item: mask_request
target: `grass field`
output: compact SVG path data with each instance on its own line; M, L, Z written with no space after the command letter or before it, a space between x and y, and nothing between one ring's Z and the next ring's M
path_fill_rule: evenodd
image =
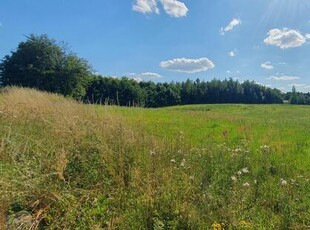
M15 229L97 229L310 229L310 107L286 105L197 105L152 109L83 105L58 96L27 89L10 88L3 91L0 96L0 224Z

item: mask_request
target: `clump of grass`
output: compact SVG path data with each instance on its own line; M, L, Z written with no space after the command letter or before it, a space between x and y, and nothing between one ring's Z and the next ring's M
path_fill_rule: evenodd
M302 167L298 167L274 147L265 145L254 147L247 137L237 142L230 142L228 130L223 137L226 143L219 144L197 145L190 133L177 129L173 130L174 135L163 137L140 124L138 128L124 116L126 110L119 112L116 108L107 106L101 107L80 104L62 97L29 89L8 88L0 96L0 223L12 228L25 227L33 229L222 229L302 229L310 225L309 173ZM141 117L150 110L139 110Z

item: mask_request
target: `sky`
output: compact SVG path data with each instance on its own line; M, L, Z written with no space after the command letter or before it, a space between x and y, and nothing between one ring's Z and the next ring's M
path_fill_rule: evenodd
M260 84L285 91L291 91L293 84L298 91L306 92L310 91L310 0L169 0L34 0L0 0L0 59L17 48L19 42L26 40L26 36L32 33L37 35L46 34L57 41L69 43L69 48L80 57L86 59L92 65L94 72L106 76L120 77L125 76L141 81L168 82L200 79L207 81L214 79L237 79L241 82L245 80L253 80Z

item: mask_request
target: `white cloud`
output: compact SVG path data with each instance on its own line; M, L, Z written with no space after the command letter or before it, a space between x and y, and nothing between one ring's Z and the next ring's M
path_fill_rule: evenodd
M194 59L178 58L166 61L162 61L160 64L161 67L169 70L174 71L188 73L195 73L203 71L206 71L215 67L214 63L210 60L209 59L204 57L205 58Z
M156 73L150 72L144 72L146 73L141 73L141 77L149 78L152 79L157 78L161 78L162 76Z
M272 45L280 47L281 49L285 49L298 47L303 45L306 41L306 37L302 35L299 31L294 30L290 30L285 28L283 30L279 29L273 29L268 32L268 37L264 39L264 43L268 45Z
M156 73L150 72L146 72L142 73L130 73L124 74L130 76L130 78L131 78L137 81L138 82L140 82L144 80L148 80L152 79L161 78L162 76Z
M306 39L310 39L310 34L305 34Z
M145 14L155 13L159 14L160 12L158 6L158 2L162 3L163 8L165 11L169 16L178 18L179 17L183 17L187 15L188 9L184 3L180 1L176 0L136 0L136 1L132 8L135 11Z
M133 10L144 14L152 13L156 12L155 13L159 14L159 10L157 6L157 0L136 0L136 2L133 6L132 8Z
M272 62L267 61L267 62L261 64L261 67L268 70L274 69L274 66L270 63Z
M162 4L165 11L169 16L174 17L183 17L187 15L188 9L184 3L177 0L160 0L160 1Z
M290 84L287 86L291 87L295 86L296 87L306 87L306 84L302 84L294 83L295 84Z
M132 77L133 80L139 83L143 81L144 80L140 77L136 76L137 77Z
M234 27L239 25L241 24L241 20L239 19L234 18L224 29L223 26L220 30L220 34L222 35L226 34L224 33L232 30L233 30Z
M231 74L231 71L229 70L226 71L227 74Z
M228 55L231 57L235 57L236 55L237 54L233 51L229 51L231 52L228 52Z
M300 77L292 76L287 76L283 75L285 76L271 76L266 79L272 80L283 81L290 81L300 79Z
M310 85L302 84L294 83L296 84L289 84L288 87L293 87L293 86L297 88L298 88L298 90L306 92L310 89Z

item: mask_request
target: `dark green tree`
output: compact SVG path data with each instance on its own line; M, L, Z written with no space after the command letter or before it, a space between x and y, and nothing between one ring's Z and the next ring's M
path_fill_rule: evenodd
M35 88L41 90L58 93L76 98L84 97L86 92L86 87L90 79L91 68L85 60L78 58L75 54L68 52L66 48L57 44L55 40L51 39L46 35L38 36L31 34L26 41L20 42L16 50L9 55L5 56L0 65L0 84L3 86L13 86L11 85Z
M299 104L298 94L297 94L295 86L292 87L292 92L289 99L289 103L292 104Z

